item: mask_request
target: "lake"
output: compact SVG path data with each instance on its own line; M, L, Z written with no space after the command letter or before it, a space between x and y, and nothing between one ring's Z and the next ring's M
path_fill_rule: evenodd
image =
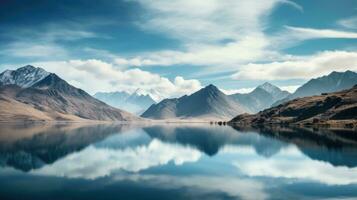
M242 128L204 124L162 124L154 125L112 124L89 125L72 123L74 124L40 124L34 125L4 124L0 125L0 199L98 199L102 200L111 199L251 199L357 199L357 133L346 130L321 130L305 128L266 127L258 128Z

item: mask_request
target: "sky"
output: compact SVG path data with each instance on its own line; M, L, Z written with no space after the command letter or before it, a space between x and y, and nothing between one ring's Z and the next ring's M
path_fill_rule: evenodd
M147 93L155 96L156 100L189 94L209 84L213 84L228 94L238 92L248 92L258 85L267 81L291 92L309 79L328 74L333 71L357 70L357 0L178 0L61 0L0 0L0 71L17 68L29 64L43 68L58 75L73 85L93 94L97 92L123 91L132 92L140 89L140 93Z

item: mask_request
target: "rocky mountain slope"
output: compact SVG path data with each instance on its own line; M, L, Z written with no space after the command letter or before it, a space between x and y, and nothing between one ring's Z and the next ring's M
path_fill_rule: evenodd
M286 98L290 93L286 91L284 91L277 87L267 82L255 88L252 92L246 94L242 94L238 93L229 96L246 108L251 113L255 113L270 107L273 103L279 100Z
M279 104L299 97L303 97L316 95L320 95L321 93L325 93L334 92L350 88L357 84L357 73L347 70L349 71L341 72L335 72L335 71L325 76L309 80L308 82L304 84L300 87L292 94L281 100L279 100L272 105L274 106L279 105Z
M25 70L27 75L22 77L33 77L40 71L44 71L43 69L26 66L23 68L19 68L15 75L6 80L18 80L21 84L17 86L16 82L1 82L0 91L0 107L1 111L0 116L1 121L32 120L43 120L47 121L60 120L64 120L79 121L83 120L120 121L137 120L140 119L127 112L112 107L94 98L84 91L72 86L55 74L49 73L46 77L37 79L37 83L31 78L31 84L27 84L26 81L17 79L16 77L21 77L21 72ZM31 85L28 87L20 87L24 85Z
M211 120L218 119L227 119L238 114L243 113L248 111L245 108L235 101L228 96L221 92L218 88L213 85L210 85L188 96L186 95L179 98L169 99L165 99L162 101L149 107L141 116L146 118L157 119L172 119L176 118L185 119L195 118Z
M287 124L310 125L325 125L332 126L357 127L357 86L354 86L353 88L332 93L325 93L321 95L299 98L287 102L278 106L270 108L253 115L245 114L237 116L230 121L231 124L253 125L276 124Z

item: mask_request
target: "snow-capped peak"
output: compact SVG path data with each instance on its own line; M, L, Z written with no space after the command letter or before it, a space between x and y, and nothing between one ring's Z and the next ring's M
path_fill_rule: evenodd
M269 93L274 93L282 91L277 87L273 85L268 82L265 82L265 83L257 87L260 88L268 92Z
M284 98L288 95L290 94L286 91L281 90L280 88L267 82L265 82L265 83L257 87L264 90L272 95L274 99L279 99Z
M7 70L0 74L0 82L4 85L15 84L21 87L25 88L30 87L36 83L40 81L49 75L50 73L41 68L37 68L33 66L29 65L26 65L26 66L19 68L15 70Z
M138 95L136 96L144 95L144 96L148 94L146 91L140 88L138 88L131 94L134 95Z
M153 89L146 90L141 88L136 89L131 95L134 96L132 95L141 96L147 96L149 97L156 102L158 102L165 98L166 97L164 97L157 91Z

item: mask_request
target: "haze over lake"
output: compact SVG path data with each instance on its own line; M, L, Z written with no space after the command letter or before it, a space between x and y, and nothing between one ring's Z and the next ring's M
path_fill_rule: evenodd
M351 198L357 196L357 137L349 131L281 128L246 129L204 124L161 124L155 125L109 124L87 125L74 123L70 124L44 124L30 125L2 124L0 128L0 195L1 199L173 199L272 199Z

